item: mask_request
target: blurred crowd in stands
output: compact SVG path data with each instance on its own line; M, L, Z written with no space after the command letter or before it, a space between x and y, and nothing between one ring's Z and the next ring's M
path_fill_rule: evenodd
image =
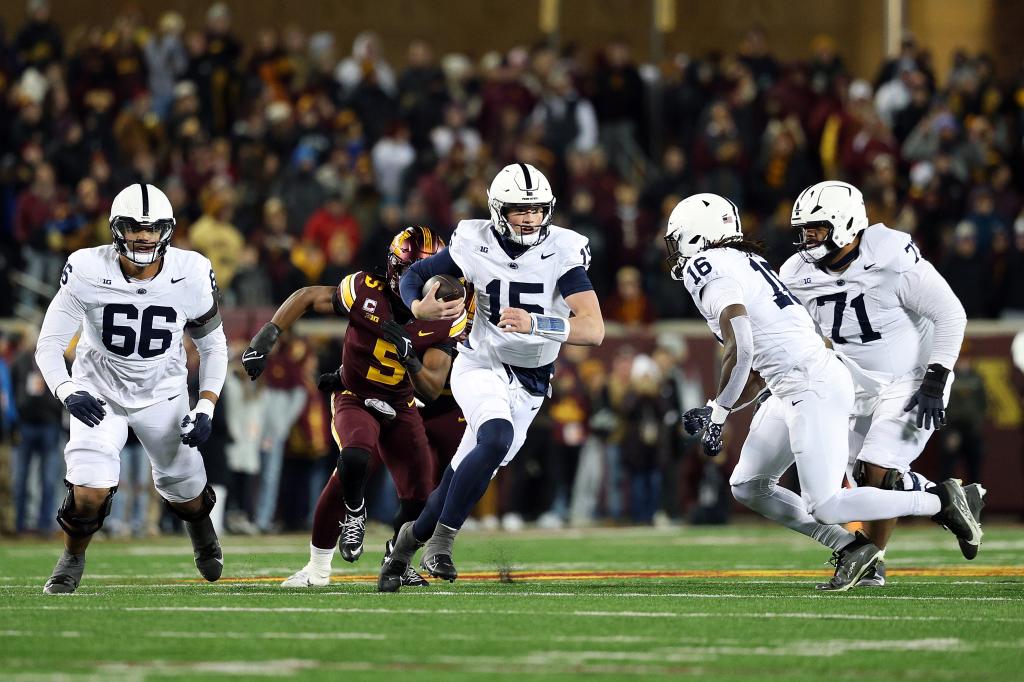
M608 319L633 327L696 314L664 268L663 228L671 208L690 192L709 191L729 196L742 208L745 231L767 243L775 267L792 253L791 203L802 188L824 177L845 179L863 188L870 220L907 231L948 279L972 318L1024 316L1024 68L1000 81L991 55L958 53L945 78L939 79L927 47L911 39L868 80L848 73L835 37L815 36L801 61L779 61L764 30L752 26L732 51L699 55L674 54L657 64L638 62L626 42L612 41L598 51L544 43L477 55L451 54L423 39L410 42L402 64L385 60L379 35L363 31L350 47L296 22L240 36L224 3L210 6L203 25L189 26L173 11L147 26L138 5L123 9L111 26L58 27L45 0L28 1L29 20L0 37L0 316L38 321L69 252L109 242L108 213L111 197L131 182L149 182L165 190L176 210L174 244L206 254L214 263L225 309L277 305L301 285L337 283L348 271L383 267L386 244L404 224L425 224L447 236L460 219L487 217L486 189L496 170L513 160L531 162L547 172L558 200L555 222L588 235L594 260L590 271ZM686 374L685 345L666 339L651 356L623 351L607 362L566 351L553 398L489 511L551 522L696 517L726 513L728 484L716 465L685 467L687 446L671 415L705 401L702 387ZM212 479L229 488L228 506L240 532L302 526L334 461L327 406L314 387L316 372L337 366L337 342L295 338L264 386L229 376L215 437L205 450ZM12 484L24 487L30 461L47 483L32 493L46 511L34 526L20 490L17 527L50 529L60 480L61 407L49 396L30 359L31 339L7 336L0 348L0 411L6 434L19 433ZM140 502L121 502L114 517L136 532L152 530L145 455L126 447L122 493L138 489ZM533 456L530 442L555 445L555 456Z

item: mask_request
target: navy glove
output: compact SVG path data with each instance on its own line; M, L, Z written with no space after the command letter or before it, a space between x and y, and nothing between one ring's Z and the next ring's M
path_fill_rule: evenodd
M107 403L94 397L86 391L76 391L67 397L64 402L65 406L69 413L80 421L91 428L99 424L105 415L105 411L102 406Z
M687 434L691 436L695 436L702 432L710 422L712 410L711 406L703 406L686 411L683 415L683 427Z
M395 346L399 361L409 370L413 373L417 373L423 367L414 350L412 341L405 327L392 320L388 320L380 324L383 338Z
M930 364L927 369L925 376L918 390L909 400L904 408L904 412L910 412L916 405L917 409L916 424L918 428L939 429L945 424L945 414L943 402L943 394L950 371L938 364Z
M722 437L723 425L709 422L701 437L701 441L704 454L709 457L714 457L721 453L723 445Z
M210 436L212 432L212 418L213 404L210 400L203 398L197 404L196 408L181 420L181 442L190 447L197 447L205 442Z
M320 392L331 393L343 391L345 387L341 377L341 368L333 372L321 374L317 381L317 387Z
M249 346L240 358L246 372L253 382L263 373L267 362L267 358L271 352L281 332L281 328L269 321L252 339Z

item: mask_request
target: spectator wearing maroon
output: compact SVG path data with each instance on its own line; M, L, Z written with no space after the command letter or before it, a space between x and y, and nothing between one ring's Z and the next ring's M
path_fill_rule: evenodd
M31 186L20 195L15 208L14 221L14 235L16 242L22 245L22 257L26 264L25 273L41 284L56 285L58 273L62 264L59 255L50 251L48 242L46 226L53 217L53 209L59 198L59 190L56 184L53 168L49 164L41 163L36 166ZM30 306L34 306L36 298L31 288L22 288L20 303Z
M744 204L745 192L744 174L748 163L748 154L728 105L720 99L709 106L703 127L696 140L693 157L693 166L698 178L698 189L730 197L740 206Z
M654 321L654 311L642 287L642 281L640 271L631 265L619 269L616 275L617 290L607 299L605 307L607 319L632 327L649 324Z
M528 55L524 48L514 48L503 57L498 58L498 64L484 71L484 82L481 95L482 100L479 121L479 127L484 141L495 151L502 147L502 130L508 131L508 121L515 121L518 125L530 114L536 102L536 97L522 81Z
M772 120L767 126L762 143L762 152L754 167L751 182L751 207L763 214L769 214L783 199L797 196L803 187L813 180L813 173L806 155L806 141L798 120L794 115L784 120Z
M657 230L653 215L644 210L639 203L639 193L636 187L630 183L622 182L616 187L614 196L616 201L613 219L608 223L607 230L609 241L614 245L611 255L611 264L615 268L625 265L631 265L640 263L644 254Z
M896 157L899 152L896 140L875 109L871 99L870 85L863 81L855 81L850 87L850 98L847 104L848 119L842 130L838 157L840 170L852 183L860 185L869 172L876 156L884 154Z

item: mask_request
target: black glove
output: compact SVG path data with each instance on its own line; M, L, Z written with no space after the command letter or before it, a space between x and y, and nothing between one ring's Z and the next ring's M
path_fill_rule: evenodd
M102 406L106 404L105 401L97 399L85 391L76 391L66 398L64 404L70 414L91 428L99 424L105 415L105 411Z
M212 432L212 421L210 415L203 413L197 413L193 416L187 415L182 419L181 428L186 429L191 424L193 425L191 430L181 434L181 442L190 447L196 447L202 444L208 439Z
M943 402L943 395L948 376L951 371L938 364L930 364L927 369L925 376L918 390L909 400L904 408L905 413L911 411L916 405L918 409L916 422L917 428L940 429L945 423L945 414Z
M251 380L255 381L265 369L267 358L274 346L281 332L280 328L272 322L268 322L252 339L249 346L241 357L242 364Z
M707 457L714 457L720 454L723 446L722 437L723 425L719 424L714 424L709 421L706 428L701 436L701 441L704 453Z
M710 422L712 410L711 406L705 406L694 408L687 411L683 414L683 427L687 434L691 436L695 436L702 432Z
M380 324L383 338L395 346L399 360L409 370L414 373L422 369L422 365L414 350L412 340L403 326L392 320L388 320Z
M317 381L317 387L319 391L326 393L331 393L343 391L345 387L341 377L341 368L333 372L321 374Z

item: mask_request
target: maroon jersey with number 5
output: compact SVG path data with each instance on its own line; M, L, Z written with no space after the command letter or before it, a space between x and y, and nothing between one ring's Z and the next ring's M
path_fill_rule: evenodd
M418 356L422 357L427 348L450 346L466 327L467 317L465 312L455 320L422 321L411 318L403 306L396 316L396 309L402 303L395 303L385 287L385 279L360 271L345 277L339 284L335 301L350 318L343 345L342 380L347 390L363 398L377 398L396 406L412 404L414 388L404 366L399 360L395 346L383 338L380 326L384 321L393 320L403 323Z

